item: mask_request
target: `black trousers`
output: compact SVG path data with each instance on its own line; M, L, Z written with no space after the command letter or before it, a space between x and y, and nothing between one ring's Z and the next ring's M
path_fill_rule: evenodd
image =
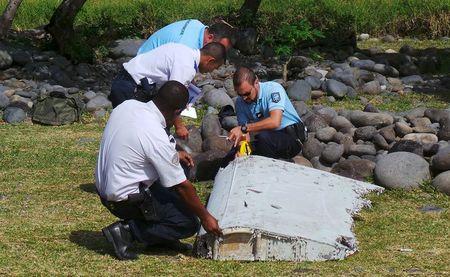
M198 232L200 226L198 218L184 205L175 191L166 188L160 185L159 182L155 182L149 189L151 194L151 199L155 215L155 219L151 220L147 220L140 207L140 202L127 204L126 202L115 205L101 199L103 204L113 214L117 217L126 220L130 226L131 231L134 237L139 241L151 245L160 244L190 237Z
M111 102L113 108L117 107L118 105L127 100L131 99L135 99L142 102L147 102L151 100L156 92L155 86L147 84L145 88L140 84L137 84L134 80L123 67L117 75L112 81L111 86L111 92L108 98Z
M283 130L263 131L255 135L255 139L252 146L254 151L253 154L268 157L277 159L279 158L286 159L290 159L294 157L299 154L302 148L297 138L292 135L287 133L286 130L282 129Z

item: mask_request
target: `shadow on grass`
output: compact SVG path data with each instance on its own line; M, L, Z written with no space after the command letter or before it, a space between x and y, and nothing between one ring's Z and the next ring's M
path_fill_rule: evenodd
M83 184L79 185L80 190L84 191L85 192L90 193L97 194L95 184L93 183L85 183L87 184Z
M72 231L68 239L72 242L87 249L98 253L103 255L108 254L114 255L112 247L109 244L100 231L81 230L77 231Z
M114 250L103 235L101 231L78 230L80 231L72 231L68 239L72 242L89 250L97 253L103 255L108 254L115 258ZM137 244L130 249L139 254L145 255L162 257L166 256L175 256L180 253L187 256L192 256L192 251L179 251L158 246L148 247L142 244Z

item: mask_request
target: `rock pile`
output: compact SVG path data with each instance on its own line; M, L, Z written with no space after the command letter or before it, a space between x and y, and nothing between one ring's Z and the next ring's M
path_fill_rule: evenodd
M261 80L273 80L284 86L298 113L307 126L310 133L301 155L293 159L297 163L359 180L373 179L376 183L389 188L416 188L424 181L434 177L433 185L448 194L450 190L450 110L441 110L418 108L402 113L381 112L373 105L367 104L364 110L336 110L322 105L307 106L306 101L327 96L329 101L338 101L343 98L358 98L365 101L359 94L383 95L397 95L410 92L421 86L430 85L442 91L449 91L449 83L446 79L417 75L425 67L439 66L432 53L426 53L404 46L399 53L387 52L371 49L357 53L338 63L333 61L314 62L307 57L293 56L286 65L275 59L265 64L254 62L253 67ZM0 110L4 121L8 123L18 123L25 120L31 113L36 100L52 91L60 91L80 98L86 103L86 110L101 118L112 105L107 99L110 88L110 82L122 62L133 56L137 49L136 43L123 41L112 51L115 58L99 64L74 64L53 52L43 52L33 49L0 47L0 81ZM198 179L212 179L213 168L217 167L217 159L223 157L232 146L224 137L231 128L237 126L236 116L231 115L219 117L219 110L226 106L234 106L237 95L233 88L232 77L236 67L230 63L209 74L198 75L195 81L204 94L197 104L207 109L200 128L191 126L189 140L178 142L195 156L197 167L193 172Z

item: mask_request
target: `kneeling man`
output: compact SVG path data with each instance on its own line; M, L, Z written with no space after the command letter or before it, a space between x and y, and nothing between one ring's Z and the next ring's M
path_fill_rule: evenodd
M165 127L171 125L188 103L188 93L186 87L177 81L168 81L160 89L152 101L146 103L135 100L126 101L113 110L103 133L95 172L97 190L103 204L110 212L122 220L112 224L102 230L107 239L112 244L118 259L136 259L137 255L128 249L135 240L150 245L164 245L170 247L181 247L179 240L194 235L200 227L197 217L206 231L220 236L221 231L216 220L201 203L192 184L187 180L180 162L192 167L193 161L186 152L177 152L175 148L175 138L166 134Z
M237 119L240 126L233 128L230 132L228 138L237 144L242 140L249 137L246 133L255 133L254 139L251 143L253 154L274 158L290 159L297 155L301 151L302 143L305 139L306 135L306 131L304 126L288 97L283 87L279 84L275 82L260 82L253 71L249 68L245 67L240 67L235 73L233 79L234 87L239 96L236 102L236 109Z

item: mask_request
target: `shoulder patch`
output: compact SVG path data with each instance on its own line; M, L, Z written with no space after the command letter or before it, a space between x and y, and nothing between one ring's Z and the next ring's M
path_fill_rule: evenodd
M281 100L280 94L279 92L275 92L271 94L271 98L272 102L277 103Z
M178 165L179 163L179 156L177 152L173 155L172 160L172 162L174 165Z

